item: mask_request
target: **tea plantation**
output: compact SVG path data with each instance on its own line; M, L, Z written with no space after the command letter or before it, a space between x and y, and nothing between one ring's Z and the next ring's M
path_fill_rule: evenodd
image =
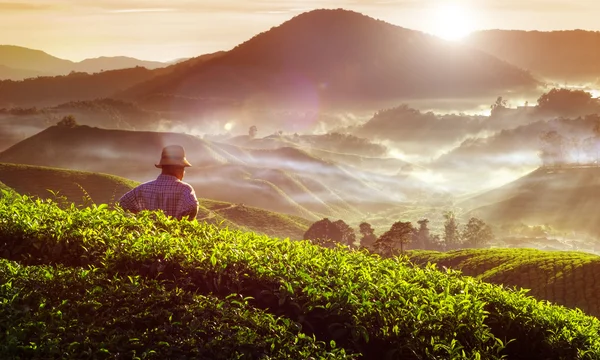
M4 260L0 261L0 359L94 358L185 359L520 359L600 359L600 320L580 312L536 300L521 293L449 271L442 272L432 266L414 267L405 259L383 259L365 252L322 248L309 243L275 239L186 221L179 222L156 213L128 214L101 206L79 209L74 206L64 209L49 201L35 200L4 191L0 201L0 255Z

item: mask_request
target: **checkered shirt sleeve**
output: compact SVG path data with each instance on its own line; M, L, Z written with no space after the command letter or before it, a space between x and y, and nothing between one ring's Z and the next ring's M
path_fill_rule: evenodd
M173 176L161 174L156 180L142 184L122 196L119 202L120 206L124 209L135 213L145 210L162 210L165 214L179 219L197 210L199 204L194 190L192 186L180 180Z

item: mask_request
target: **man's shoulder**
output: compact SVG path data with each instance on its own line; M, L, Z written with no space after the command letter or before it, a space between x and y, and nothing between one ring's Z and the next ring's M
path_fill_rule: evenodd
M192 191L194 190L193 187L193 186L186 182L182 181L179 182L179 183L181 186L186 188Z

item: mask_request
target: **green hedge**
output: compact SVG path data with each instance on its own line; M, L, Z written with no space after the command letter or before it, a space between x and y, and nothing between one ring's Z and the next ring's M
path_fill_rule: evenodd
M451 272L441 272L431 266L424 268L414 267L402 259L382 259L364 252L320 248L309 243L280 240L199 224L168 219L160 214L146 213L133 216L101 207L62 210L53 204L14 196L0 200L0 232L4 257L28 264L62 264L70 266L97 266L112 274L160 279L164 284L190 291L224 297L235 293L251 298L249 304L266 310L276 316L282 316L298 324L303 332L327 343L333 340L349 353L360 353L368 359L499 359L505 356L510 359L600 359L599 321L582 313L537 301L530 297Z
M325 344L299 333L293 323L249 307L245 299L234 295L225 299L195 295L177 288L166 290L156 281L133 277L124 278L107 276L100 271L43 266L24 267L6 260L0 260L0 358L5 359L80 359L84 358L105 359L111 358L144 359L278 359L315 358L346 359L343 349L327 350Z

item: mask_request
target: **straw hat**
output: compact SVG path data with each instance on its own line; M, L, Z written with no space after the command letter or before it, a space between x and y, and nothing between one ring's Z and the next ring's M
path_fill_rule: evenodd
M192 166L187 160L185 156L185 151L183 147L178 145L171 145L163 148L160 161L158 164L154 164L158 169L166 165L177 166L188 167Z

